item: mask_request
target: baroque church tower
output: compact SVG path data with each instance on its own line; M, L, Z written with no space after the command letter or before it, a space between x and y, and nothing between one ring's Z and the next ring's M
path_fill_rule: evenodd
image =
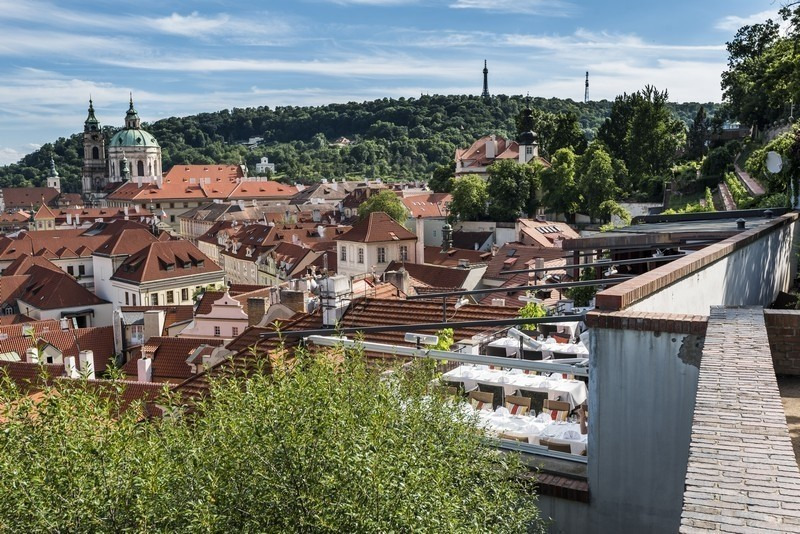
M84 160L82 172L82 191L85 197L103 188L107 181L108 171L107 173L105 142L99 122L95 116L92 101L90 97L87 119L84 124L83 144L84 148Z

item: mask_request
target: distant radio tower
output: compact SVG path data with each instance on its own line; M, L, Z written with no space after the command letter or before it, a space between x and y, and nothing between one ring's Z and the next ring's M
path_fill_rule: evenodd
M585 77L585 91L584 102L587 103L589 102L589 74L587 70Z
M482 98L486 99L490 98L488 87L488 71L486 59L484 63L483 76L483 85Z

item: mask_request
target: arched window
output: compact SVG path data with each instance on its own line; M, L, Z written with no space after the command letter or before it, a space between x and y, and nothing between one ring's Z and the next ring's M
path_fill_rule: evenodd
M137 163L137 172L138 176L144 176L144 165L143 161L139 160Z
M116 175L115 168L115 164L113 160L111 163L111 175L114 176Z
M93 147L92 150L92 159L96 160L99 159L99 148L97 147Z

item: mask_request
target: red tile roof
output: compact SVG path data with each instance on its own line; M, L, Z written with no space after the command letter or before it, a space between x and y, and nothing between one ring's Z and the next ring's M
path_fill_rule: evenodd
M117 233L112 235L101 245L95 251L96 254L106 256L127 255L131 255L145 248L151 243L158 241L157 237L144 228L124 228Z
M567 239L575 239L580 238L580 234L567 224L562 222L545 221L541 221L529 219L519 219L518 222L520 234L518 237L520 242L527 244L545 247L555 247L555 242Z
M403 240L417 240L416 236L384 212L372 212L368 217L356 222L349 231L332 239L345 241L366 243L377 242L385 242Z
M81 257L87 256L109 238L105 235L83 235L84 230L77 229L75 230L57 230L24 232L14 238L0 237L0 261L12 260L24 254L33 255L38 254L52 257L67 258L76 256L68 256L70 252L79 254L82 249L89 252L82 253ZM61 250L61 254L56 253Z
M401 199L403 203L409 211L411 217L416 218L420 217L424 218L439 217L446 217L446 204L452 201L452 196L448 193L427 193L425 194L409 196Z
M525 245L517 242L505 243L494 256L489 259L488 266L484 278L496 279L506 281L509 277L501 275L505 271L526 269L535 267L535 258L542 258L546 261L554 260L564 258L565 254L562 250L558 249Z
M181 240L159 241L151 243L143 249L125 259L111 278L128 282L142 283L178 277L211 273L223 273L222 269L189 241Z
M89 306L108 303L101 299L81 285L71 276L61 271L58 272L35 265L26 270L29 278L22 287L17 299L38 310L48 310Z
M175 380L184 380L190 378L193 374L189 365L185 362L192 352L202 345L221 346L225 340L218 338L179 338L158 336L149 338L142 347L142 354L152 355L152 381ZM132 359L123 365L122 369L127 376L138 377L138 359Z
M33 323L36 341L40 345L46 342L62 352L63 356L76 356L76 366L79 350L93 350L95 373L104 373L109 361L115 356L113 326L72 329L62 332L58 321L52 321L51 327L41 324ZM23 329L19 328L20 335L9 335L8 339L0 340L0 352L16 352L23 360L25 357L25 350L33 346L33 340L21 334Z
M465 260L471 264L486 263L491 257L491 253L472 250L453 248L443 253L441 247L430 246L424 246L424 260L426 264L448 266L458 266L461 260Z
M41 204L43 199L45 204L51 205L56 200L60 193L56 189L49 187L9 187L2 188L2 192L6 209L30 208L32 206Z
M411 277L422 282L430 287L443 288L461 288L470 273L470 269L458 268L454 268L424 264L404 263L393 261L387 266L386 271L398 271L401 269L405 269Z

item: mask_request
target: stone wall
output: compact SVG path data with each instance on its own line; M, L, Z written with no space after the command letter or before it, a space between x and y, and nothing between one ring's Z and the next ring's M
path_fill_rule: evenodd
M800 310L775 310L765 309L764 314L768 338L776 375L800 375Z

